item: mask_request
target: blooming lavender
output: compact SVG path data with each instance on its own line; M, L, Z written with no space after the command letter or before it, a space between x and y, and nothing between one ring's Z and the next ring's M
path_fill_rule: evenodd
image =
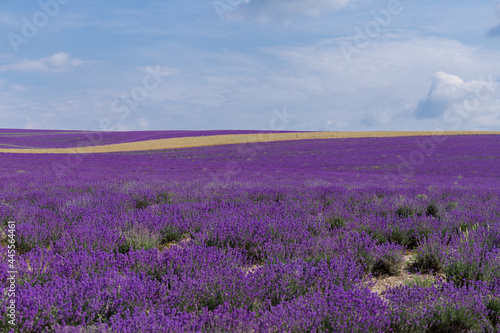
M413 138L375 138L276 142L263 144L250 159L241 154L241 148L250 149L252 144L122 153L90 154L61 177L56 177L51 165L65 162L66 155L1 154L0 217L2 244L0 251L0 286L3 297L0 302L1 332L424 332L496 332L500 331L500 143L496 135L482 136L451 136L409 174L398 177L399 157L416 147ZM16 221L17 274L17 324L12 327L7 319L8 252L6 230L9 221ZM379 295L370 290L370 280L379 273L396 276L410 272L430 275L429 284L402 284ZM46 133L30 146L48 147L79 141L84 133ZM122 133L108 137L115 142L177 136L173 133ZM29 136L0 138L0 143L29 145ZM237 163L239 172L226 178L228 162Z

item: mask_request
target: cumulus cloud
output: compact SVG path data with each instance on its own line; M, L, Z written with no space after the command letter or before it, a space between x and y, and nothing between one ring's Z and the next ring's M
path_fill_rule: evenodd
M475 87L481 87L486 80L470 81L470 78L486 77L491 73L498 75L499 52L465 45L457 41L434 37L423 37L405 34L394 36L384 34L354 55L350 63L346 60L339 46L341 42L353 38L323 40L308 44L283 45L260 49L265 59L272 58L274 66L269 66L262 59L229 52L200 53L196 67L181 67L179 75L161 77L165 80L124 120L116 123L118 129L180 129L225 128L254 129L269 128L273 108L289 107L290 113L297 116L287 126L287 130L431 130L439 127L451 131L455 126L442 119L445 111L475 97ZM138 72L136 76L124 76L118 88L114 80L101 91L94 88L88 91L71 93L71 98L81 102L69 104L66 100L69 95L53 89L43 90L39 95L31 85L29 93L10 91L12 95L24 100L5 99L0 94L0 106L8 106L11 113L2 122L3 126L14 127L38 126L46 128L97 129L102 118L110 118L114 121L122 115L113 113L111 107L114 100L123 94L130 94L131 89L141 83L145 73ZM491 98L481 101L474 113L461 124L461 129L500 129L500 87ZM420 115L418 121L415 108L426 100L442 101L442 107L438 108L434 117ZM109 74L95 71L96 81L107 83ZM444 72L434 75L434 81L430 90L430 77L439 70ZM172 69L161 66L161 73ZM59 103L46 104L46 99Z
M345 6L354 0L253 0L251 1L242 1L246 4L241 9L240 14L247 18L256 18L262 21L270 21L276 19L287 19L294 16L304 15L310 17L317 17L325 13L337 10Z
M62 72L70 70L77 67L81 67L91 65L91 63L86 61L71 57L69 54L62 52L52 55L52 56L34 60L30 59L23 59L17 62L8 65L0 66L0 72L16 71L25 72L34 72L38 71L47 72Z
M433 74L432 83L429 93L424 99L420 101L414 113L417 119L431 119L442 118L446 121L461 124L463 120L467 119L467 123L476 127L482 127L494 125L498 125L500 121L498 110L500 103L500 97L499 84L490 78L485 80L475 80L465 81L457 75L449 74L441 71Z
M451 75L443 72L438 72L433 75L431 88L426 98L419 103L415 112L416 117L420 119L425 118L435 118L441 116L455 103L467 97L471 92L466 89L464 85L464 81L459 77L455 75Z
M441 118L446 111L469 101L472 105L477 91L484 93L484 86L496 86L497 84L481 77L487 77L491 74L498 75L498 63L500 59L500 53L469 46L456 41L443 38L414 36L408 34L392 35L383 34L379 39L371 41L365 49L357 49L349 63L338 46L351 38L325 40L315 44L271 47L265 50L295 70L288 76L286 84L289 92L300 85L299 93L294 94L294 104L310 110L314 109L315 117L322 117L325 113L325 119L333 120L342 120L350 117L350 127L362 130L366 129L387 130L401 129L408 130L429 130L438 127L450 129L454 127ZM499 116L497 99L500 101L500 88L497 93L492 95L489 100L482 100L477 107L477 112L463 123L462 129L499 129L499 120L494 120ZM444 73L435 74L432 88L429 93L429 78L439 71ZM304 105L298 98L303 95L315 97L304 97ZM274 92L284 84L274 84ZM491 121L482 118L487 115ZM472 80L462 78L477 78Z

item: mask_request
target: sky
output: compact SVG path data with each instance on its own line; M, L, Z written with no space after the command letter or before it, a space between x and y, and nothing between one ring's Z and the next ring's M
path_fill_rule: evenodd
M104 1L46 0L36 1L2 0L0 7L0 128L91 130L207 130L214 129L333 131L386 130L500 130L500 1L475 0L228 0Z

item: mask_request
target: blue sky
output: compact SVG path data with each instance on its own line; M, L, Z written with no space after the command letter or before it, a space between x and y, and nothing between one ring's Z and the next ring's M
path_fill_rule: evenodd
M426 0L251 0L99 1L51 0L33 1L5 0L0 3L0 128L82 129L93 130L281 129L289 130L500 130L500 1Z

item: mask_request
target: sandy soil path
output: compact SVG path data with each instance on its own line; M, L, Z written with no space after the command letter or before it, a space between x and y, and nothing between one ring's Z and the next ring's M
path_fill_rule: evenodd
M0 153L19 153L62 154L73 154L102 153L157 150L172 149L196 147L248 143L298 140L321 139L357 138L378 137L396 137L419 136L463 135L482 135L489 134L500 135L500 131L446 131L442 132L432 131L408 132L399 131L388 132L318 132L247 134L223 135L161 139L117 144L91 146L76 148L31 149L18 149L4 148L0 149Z

